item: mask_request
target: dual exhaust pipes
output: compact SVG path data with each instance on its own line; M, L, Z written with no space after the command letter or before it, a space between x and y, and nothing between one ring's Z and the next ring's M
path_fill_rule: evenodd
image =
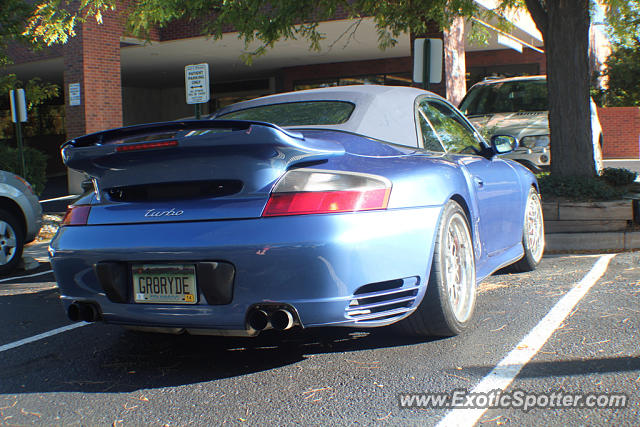
M100 320L101 316L100 309L98 305L94 303L82 302L73 302L68 308L67 313L68 317L71 321L78 322L78 321L93 322Z
M278 305L272 306L255 306L250 309L247 315L247 323L250 328L257 332L271 328L276 330L283 331L291 329L294 325L299 323L295 309L286 306ZM76 302L69 305L67 312L68 318L72 321L76 322L80 321L93 322L100 320L102 316L100 308L97 303L87 302Z
M248 326L252 329L258 332L270 328L281 331L290 329L297 323L297 317L294 310L288 307L272 307L262 306L260 307L254 307L249 310L247 317Z

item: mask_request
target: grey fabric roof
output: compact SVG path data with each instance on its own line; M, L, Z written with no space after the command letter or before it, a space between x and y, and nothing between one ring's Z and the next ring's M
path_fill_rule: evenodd
M377 139L408 146L417 146L417 133L414 112L414 104L417 97L423 95L439 96L420 89L400 86L354 85L314 89L267 96L234 104L223 108L216 113L217 116L244 109L271 104L305 101L345 101L354 103L356 107L346 123L335 125L295 126L290 129L300 128L336 129L355 133Z

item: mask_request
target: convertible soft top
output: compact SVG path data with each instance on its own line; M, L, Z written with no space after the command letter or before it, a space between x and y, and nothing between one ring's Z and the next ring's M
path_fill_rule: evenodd
M354 85L314 89L267 96L231 105L223 108L216 113L214 118L221 117L229 113L265 105L309 101L340 101L353 103L356 107L348 120L343 124L296 126L291 128L324 128L335 129L354 133L388 142L404 145L416 145L417 141L414 111L414 102L417 97L423 95L438 96L432 93L416 88L397 86L363 85Z

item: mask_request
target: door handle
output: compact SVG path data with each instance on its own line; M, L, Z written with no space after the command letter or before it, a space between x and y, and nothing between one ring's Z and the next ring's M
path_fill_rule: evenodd
M478 188L483 188L484 184L484 183L480 178L474 177L474 181Z

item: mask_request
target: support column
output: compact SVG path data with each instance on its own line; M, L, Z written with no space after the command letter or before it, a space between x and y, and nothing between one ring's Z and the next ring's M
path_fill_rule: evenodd
M411 48L413 54L413 42L414 38L438 38L443 40L443 47L444 51L443 60L443 74L441 84L431 84L431 91L444 97L454 105L457 106L464 96L466 92L466 78L464 24L464 18L456 18L449 28L439 32L437 24L433 23L429 32L425 34L417 35L412 34L411 41Z
M462 100L466 92L466 74L465 51L464 19L460 17L455 19L449 28L443 31L444 59L444 77L446 88L446 97L453 105L457 106Z
M67 139L71 139L85 134L122 126L122 98L120 52L120 37L122 33L122 27L120 19L116 12L108 12L103 14L103 23L99 24L93 18L88 18L86 22L78 25L75 37L71 38L64 48L64 58L65 68L64 77ZM69 193L80 194L83 175L69 169L68 179ZM79 84L79 97L70 97L69 85Z

